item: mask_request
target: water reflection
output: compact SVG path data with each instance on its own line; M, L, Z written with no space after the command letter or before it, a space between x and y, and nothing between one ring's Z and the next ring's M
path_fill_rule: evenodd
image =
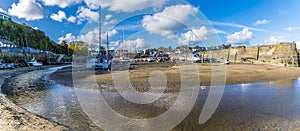
M256 83L235 85L226 86L221 102L217 110L209 121L202 125L198 125L198 119L208 94L209 87L202 89L202 87L195 106L187 118L172 130L260 130L280 130L300 129L300 79L292 80L289 79L271 82ZM76 130L100 130L87 116L81 109L76 97L75 89L53 83L44 85L50 87L45 90L21 92L23 93L9 95L9 98L22 107L30 111L69 126ZM145 105L140 105L128 102L121 97L117 92L109 92L102 90L101 92L104 97L112 108L119 113L129 117L138 118L148 118L159 115L169 109L172 104L176 99L176 93L171 93L164 95L162 99L151 104ZM87 97L93 98L93 92L100 91L93 89L80 89L76 91L80 91L87 92ZM19 77L10 79L13 82L17 82L22 85Z

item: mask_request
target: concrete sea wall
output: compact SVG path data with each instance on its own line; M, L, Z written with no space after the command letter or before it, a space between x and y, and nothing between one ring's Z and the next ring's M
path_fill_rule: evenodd
M205 58L215 58L219 61L224 61L228 60L234 63L241 63L260 64L264 64L268 65L281 66L298 67L299 65L299 56L296 47L296 43L292 43L282 42L282 43L274 45L255 46L247 47L241 47L212 51L202 52L198 53L203 56Z

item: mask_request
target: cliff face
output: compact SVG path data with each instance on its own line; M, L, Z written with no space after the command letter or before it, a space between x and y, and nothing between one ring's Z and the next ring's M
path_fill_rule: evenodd
M258 64L262 64L280 66L298 67L299 65L299 58L296 47L296 43L290 43L282 42L282 43L275 45L256 46L243 48L235 48L212 51L198 53L204 56L204 58L215 58L219 61L224 61L229 60L234 63L243 63Z

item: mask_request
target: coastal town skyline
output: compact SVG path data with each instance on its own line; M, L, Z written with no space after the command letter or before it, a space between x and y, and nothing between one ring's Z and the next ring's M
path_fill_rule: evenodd
M192 27L199 38L191 38L198 42L205 41L208 34L213 32L217 34L220 39L222 44L245 45L253 45L276 44L284 41L289 42L296 41L298 50L300 47L300 37L299 39L300 28L299 24L300 20L294 12L298 11L297 5L298 1L288 2L280 0L274 1L262 1L252 0L247 2L239 1L187 1L175 2L166 0L150 2L149 0L143 0L137 3L118 0L111 2L103 0L96 1L86 0L71 0L65 1L53 0L13 0L1 2L0 11L11 15L13 20L19 23L25 23L33 28L42 30L54 41L59 42L63 40L71 41L83 39L97 43L96 35L98 30L88 30L86 26L99 20L99 14L100 4L102 7L102 15L103 33L111 26L118 24L118 28L111 30L109 34L111 40L116 42L122 34L122 27L125 31L126 36L134 36L128 38L127 42L132 43L141 48L145 47L149 40L140 36L151 36L152 47L159 47L163 42L165 47L170 46L176 47L181 44L187 44L188 41L180 43L181 39L190 39L188 28L184 27L178 29L178 24L170 22L171 21L159 17L159 15L164 15L176 17L176 12L181 12L183 16L178 18L184 22L195 20L199 14L203 14L213 26L212 28L205 28L205 26L196 27ZM123 15L134 16L133 18L123 21L120 20ZM152 13L152 15L136 15L143 11ZM154 30L158 30L167 25L168 25L162 33Z

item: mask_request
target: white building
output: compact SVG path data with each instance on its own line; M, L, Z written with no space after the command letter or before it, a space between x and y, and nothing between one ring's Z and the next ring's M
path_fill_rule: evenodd
M17 46L12 42L0 39L0 48L16 48Z

